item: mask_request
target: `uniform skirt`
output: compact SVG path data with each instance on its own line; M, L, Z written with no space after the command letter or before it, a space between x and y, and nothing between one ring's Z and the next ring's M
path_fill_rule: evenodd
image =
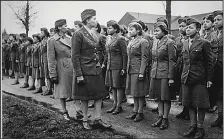
M19 63L16 63L16 61L13 61L11 62L12 66L11 64L12 70L13 71L18 72L19 70Z
M150 99L165 100L169 101L171 100L175 100L176 98L175 92L170 86L169 88L168 79L161 79L151 78L149 92L149 97Z
M126 93L126 95L130 95L134 97L143 97L149 94L149 81L147 75L148 77L147 73L146 76L142 79L144 80L139 80L138 78L139 74L127 74L126 87L125 95Z
M194 85L182 84L182 102L183 106L190 107L204 108L209 108L210 106L209 99L209 95L208 91L206 87L206 85Z
M106 75L105 82L106 86L114 88L120 88L125 87L125 80L126 80L125 76L121 76L121 74L120 76L121 70L108 70L106 71Z
M19 68L21 69L19 70L21 74L22 73L26 74L26 71L25 62L20 62L19 66L20 64Z
M73 89L72 87L73 93L73 98L76 100L91 100L102 99L108 96L108 90L107 92L106 87L104 81L103 74L102 71L100 74L91 76L83 76L85 81L85 84L77 84L76 74L74 72L73 81Z
M32 77L38 79L40 78L40 71L38 67L34 67L33 69L32 67Z
M44 70L44 74L45 78L49 79L50 77L49 76L48 63L46 62L44 62L44 68L43 66Z
M26 70L26 76L32 76L32 68L28 67L30 66L25 66Z
M214 72L215 70L214 75L214 83L212 88L214 88L213 92L214 94L215 96L216 94L217 100L223 100L223 63L219 63L217 62L214 67Z
M39 78L45 78L44 64L41 64L39 67L39 75L40 73Z

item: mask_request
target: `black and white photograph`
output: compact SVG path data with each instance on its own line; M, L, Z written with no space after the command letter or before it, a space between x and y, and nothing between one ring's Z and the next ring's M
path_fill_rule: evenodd
M213 1L174 1L170 0L162 1L41 1L25 0L23 1L1 1L1 92L0 100L1 120L0 124L1 130L0 138L7 139L181 139L223 139L223 1L219 0Z

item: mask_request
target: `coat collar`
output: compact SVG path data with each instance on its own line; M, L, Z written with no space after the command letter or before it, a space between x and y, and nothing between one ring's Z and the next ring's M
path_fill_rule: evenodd
M64 38L61 37L57 34L56 34L52 37L57 41L59 41L65 45L71 47L71 39L65 36Z
M80 30L84 35L84 36L93 41L96 42L96 41L93 37L89 32L89 30L88 32L85 26L83 26Z
M191 46L190 45L190 50L188 51L192 51L195 47L196 46L200 44L201 43L201 39L199 35L197 35L193 40L193 42ZM188 44L189 45L189 41ZM189 48L189 46L187 47Z
M111 36L110 40L109 40L108 45L109 47L112 43L113 45L113 41L114 43L117 39L118 41L119 36L117 33L115 36Z
M139 42L142 38L142 36L138 36L138 37L132 40L131 39L130 46L128 47L132 48L131 47Z
M159 49L162 45L166 43L168 39L168 36L166 34L160 41L157 48Z
M218 39L218 41L223 41L223 30L220 31L221 34L219 38ZM218 37L219 33L219 32L218 30L217 37Z

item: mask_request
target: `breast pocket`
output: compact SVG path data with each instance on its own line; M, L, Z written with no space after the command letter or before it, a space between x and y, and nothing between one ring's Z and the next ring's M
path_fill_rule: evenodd
M201 56L202 52L202 48L197 48L193 50L192 49L191 56L193 59L199 59Z

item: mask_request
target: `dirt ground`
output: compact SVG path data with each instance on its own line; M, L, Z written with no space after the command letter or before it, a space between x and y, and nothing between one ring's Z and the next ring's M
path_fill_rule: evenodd
M14 97L3 94L3 120L2 118L3 126L3 137L9 139L7 138L22 139L45 139L43 138L52 139L59 139L64 138L62 139L85 138L133 138L128 135L122 135L112 130L106 129L108 130L98 128L93 130L89 131L84 130L80 123L73 119L69 122L64 120L61 114L51 111L43 107L37 106L28 102L20 100Z

